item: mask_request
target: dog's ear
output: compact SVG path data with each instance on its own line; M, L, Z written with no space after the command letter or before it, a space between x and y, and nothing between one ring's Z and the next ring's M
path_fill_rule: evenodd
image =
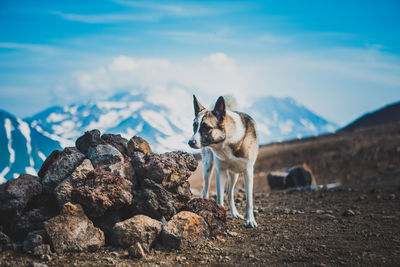
M195 96L196 95L193 95L193 99L194 109L195 117L197 117L198 113L205 109L199 102Z
M226 114L226 110L224 98L221 96L220 96L217 101L214 108L213 113L221 122L223 120Z

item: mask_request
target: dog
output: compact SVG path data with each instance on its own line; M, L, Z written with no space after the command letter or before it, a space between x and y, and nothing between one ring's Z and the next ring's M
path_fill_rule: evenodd
M253 190L254 166L258 153L258 141L255 121L248 115L244 113L232 110L230 103L222 95L218 98L213 109L205 109L193 94L194 113L195 117L193 124L193 134L188 143L191 148L197 149L201 149L202 155L203 177L203 185L202 198L208 198L210 181L213 170L216 166L216 175L217 201L220 205L224 206L224 191L226 178L229 178L228 185L228 205L233 219L239 218L243 219L243 216L236 210L234 199L234 188L238 178L241 173L244 177L246 200L246 227L257 227L257 223L254 217L253 206Z

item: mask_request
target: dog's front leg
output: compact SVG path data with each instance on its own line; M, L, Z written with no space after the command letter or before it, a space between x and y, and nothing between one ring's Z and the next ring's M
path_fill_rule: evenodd
M253 166L249 166L246 171L244 175L245 188L246 200L246 227L256 227L258 226L256 221L254 217L253 208L253 185L254 173Z
M216 172L216 185L217 197L217 201L220 205L224 206L224 195L225 183L228 171L225 169L219 168L221 167L217 165Z
M202 165L203 179L203 183L202 198L208 199L209 195L209 188L213 170L214 168L214 161L213 154L211 151L207 150L203 150L202 153Z

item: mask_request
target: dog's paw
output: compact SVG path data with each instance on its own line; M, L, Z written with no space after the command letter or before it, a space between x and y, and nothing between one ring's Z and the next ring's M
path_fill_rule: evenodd
M254 218L250 218L252 219L247 219L245 226L245 227L249 228L253 228L258 227L258 225Z
M237 218L241 219L245 219L244 218L241 214L236 211L232 212L231 211L231 215L232 219L239 219Z

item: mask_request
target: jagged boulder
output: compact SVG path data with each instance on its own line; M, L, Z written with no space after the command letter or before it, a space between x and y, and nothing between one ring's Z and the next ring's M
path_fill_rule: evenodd
M132 193L132 184L129 180L104 170L98 168L88 172L86 179L84 179L74 187L71 194L71 198L74 202L82 205L89 217L98 217L104 215L107 210L116 210L131 205L133 197Z
M15 240L23 240L29 232L43 229L45 221L59 214L59 209L56 204L54 196L49 194L43 194L36 197L29 202L23 212L17 215L12 217L8 217L6 222L4 224L6 232Z
M182 211L174 216L163 228L161 235L162 242L165 247L172 249L180 249L185 248L196 245L203 242L209 235L209 230L207 224L204 219L200 216L194 213L187 211Z
M182 209L183 210L190 211L195 213L201 216L207 223L210 231L212 235L219 234L225 232L227 228L226 219L226 213L224 207L219 204L213 199L194 198L187 203Z
M34 231L29 233L28 234L23 243L23 250L26 252L33 252L34 248L44 243L44 238L45 232L43 231Z
M86 178L89 172L94 170L90 160L86 159L72 172L72 174L57 186L54 191L54 194L57 200L57 202L60 208L64 206L65 203L72 201L72 192L78 185L83 185Z
M46 165L47 170L45 172L42 180L43 190L50 193L54 190L54 188L66 178L71 175L75 168L81 164L85 158L85 155L80 152L74 147L68 147L64 149L64 150L53 157L51 162L47 162Z
M95 168L101 166L108 166L113 164L120 163L124 161L124 158L122 154L114 147L108 144L101 144L92 148L88 151L87 156L91 161L93 165Z
M48 169L51 165L58 157L59 155L62 151L58 150L54 150L45 160L42 165L39 171L38 170L38 175L42 180L44 177L44 176Z
M116 223L112 231L112 236L113 244L126 248L130 247L138 242L145 251L148 252L155 242L161 232L162 228L162 224L160 221L156 220L144 215L136 215L136 216L121 222Z
M174 152L168 152L163 154L149 153L134 152L132 156L132 166L134 167L137 177L141 179L150 179L162 185L167 189L171 189L183 184L188 179L192 172L196 170L198 162L191 154L179 151Z
M105 143L110 145L114 147L125 156L128 156L128 140L124 138L119 134L118 135L112 134L103 134L101 137L101 138L104 142Z
M39 178L28 174L21 174L18 178L9 180L4 184L0 184L0 221L4 223L6 219L10 220L10 217L21 212L26 206L30 200L42 193L42 186L39 180Z
M128 155L132 156L134 152L149 153L153 152L152 151L150 146L147 141L142 138L138 136L135 136L131 138L127 144L127 151Z
M81 152L86 155L91 148L95 147L100 144L103 144L107 143L100 137L100 131L96 129L93 130L85 132L85 134L77 139L75 143L77 149Z
M176 201L172 193L168 192L163 186L149 179L144 179L142 182L141 187L137 190L132 206L134 213L139 214L143 214L155 219L159 220L163 217L167 219L171 218L175 214L177 210L176 205Z
M77 204L66 203L63 208L61 214L45 222L45 229L54 250L55 251L60 254L67 251L94 251L105 245L105 240L104 233L99 229L95 227L85 214L81 206Z

